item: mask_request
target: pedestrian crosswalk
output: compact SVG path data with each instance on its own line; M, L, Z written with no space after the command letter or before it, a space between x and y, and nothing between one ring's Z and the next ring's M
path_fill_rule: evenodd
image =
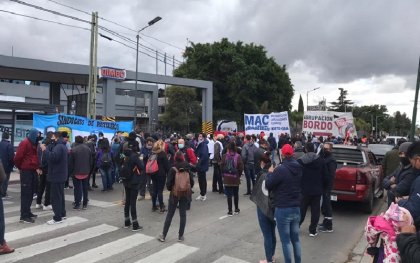
M13 253L1 256L0 262L4 263L11 262L55 262L64 263L81 262L85 263L104 262L150 263L155 262L165 263L186 262L197 262L194 257L195 253L199 253L200 248L183 243L175 243L171 242L161 243L155 237L141 233L134 233L121 228L118 221L114 224L108 222L104 223L89 219L88 213L80 212L67 218L63 223L55 225L48 225L36 219L36 224L11 224L19 222L19 219L20 201L14 200L8 202L5 206L6 239L17 250ZM248 263L247 261L227 256L220 256L199 262L220 263ZM114 203L90 200L89 205L96 206L101 208L112 207ZM35 211L39 218L53 215L52 211ZM61 258L56 256L51 259L50 255L59 255L63 252L62 248L71 248L73 253L63 253ZM130 250L131 256L127 258L125 253ZM87 248L77 243L89 244ZM97 212L93 209L88 211ZM114 238L109 241L110 236Z

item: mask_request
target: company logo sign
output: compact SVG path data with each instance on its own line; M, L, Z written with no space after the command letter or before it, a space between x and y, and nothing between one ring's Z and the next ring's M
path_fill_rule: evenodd
M120 69L108 67L101 67L100 70L100 78L112 79L121 80L125 80L126 76L126 70L124 69Z

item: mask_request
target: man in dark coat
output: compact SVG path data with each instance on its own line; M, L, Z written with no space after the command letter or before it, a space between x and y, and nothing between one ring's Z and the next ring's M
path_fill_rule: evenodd
M64 218L66 219L65 201L64 194L64 185L66 181L68 174L68 153L66 143L62 137L61 132L55 132L52 137L53 142L47 148L43 143L40 148L45 152L45 156L48 162L48 174L47 179L51 185L51 201L53 209L54 215L53 219L47 222L47 224L52 225L62 223Z
M401 262L408 263L416 263L420 262L420 233L416 231L419 229L412 225L408 225L410 226L405 226L400 229L401 233L398 235L396 240L399 253L401 257ZM416 221L416 225L418 225L419 217Z
M11 172L13 169L14 164L13 160L14 156L14 150L13 146L10 141L10 136L8 132L3 132L2 136L2 140L0 143L0 158L2 162L6 175L6 179L2 184L1 189L0 187L1 198L7 198L7 190Z
M271 160L272 164L275 164L275 153L277 148L277 144L276 140L273 135L273 133L270 133L270 135L267 140L269 144L269 149L271 153Z
M200 133L198 137L198 144L195 151L195 155L197 156L198 162L196 166L197 173L200 190L200 195L195 199L198 200L205 201L206 199L207 187L206 172L208 171L209 167L209 157L207 143L205 134L201 133Z
M337 165L336 161L332 154L333 148L332 143L326 142L324 145L322 153L324 159L326 176L326 184L324 189L323 196L322 195L323 200L321 208L322 213L324 216L323 222L319 228L320 232L333 232L332 216L331 193L333 187Z
M320 215L320 200L323 193L324 187L326 184L326 177L325 173L324 160L317 155L314 151L314 144L310 142L305 144L305 155L301 157L298 161L303 167L303 174L301 183L302 185L302 194L303 196L301 206L301 218L300 225L302 224L305 218L306 212L308 207L311 206L311 222L309 228L309 236L314 237L318 234L317 231L317 227Z

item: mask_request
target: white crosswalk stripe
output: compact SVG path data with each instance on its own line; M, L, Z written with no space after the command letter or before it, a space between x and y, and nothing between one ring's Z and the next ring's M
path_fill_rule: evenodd
M39 234L50 232L58 229L63 228L81 223L89 221L87 219L79 217L71 217L66 219L63 223L54 225L50 225L44 224L26 228L19 230L11 232L5 234L5 239L9 242L27 237L30 237Z
M11 207L6 207L4 208L4 212L5 214L14 212L19 211L20 211L20 207L18 206L15 206Z
M93 206L104 208L105 208L118 205L118 204L110 202L101 201L90 199L89 200L88 205ZM74 200L74 196L72 195L65 195L65 200L73 202Z
M222 256L222 257L211 263L249 263L249 262L239 259L227 256Z
M137 263L152 263L156 262L163 263L173 263L178 261L191 254L198 250L198 248L188 246L181 244L174 244L162 250L136 262Z
M15 203L10 201L4 200L3 201L3 205L10 205Z
M145 243L155 238L153 238L142 234L136 234L123 238L117 240L98 247L76 255L68 258L66 258L55 263L70 263L74 262L93 263L107 258L111 256L115 255L144 243Z
M117 227L104 224L98 226L85 229L81 231L76 232L55 238L50 239L42 242L37 243L21 248L17 248L15 252L11 254L4 255L0 258L2 263L15 262L24 259L28 258L53 250L60 248L99 236L114 231L118 229Z
M6 217L5 220L5 224L15 223L19 221L20 220L20 216L15 216L11 217ZM49 210L51 211L46 211L36 212L36 214L38 217L38 219L42 217L44 217L48 216L53 215L53 211Z

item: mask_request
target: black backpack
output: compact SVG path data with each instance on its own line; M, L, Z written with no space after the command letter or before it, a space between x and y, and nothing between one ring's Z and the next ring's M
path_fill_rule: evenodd
M131 165L130 164L129 159L127 156L122 163L119 171L119 175L122 180L128 182L126 181L130 181L134 173Z
M111 153L109 152L104 152L102 153L101 162L101 168L105 168L106 169L110 167L111 167L112 163Z
M226 162L222 172L224 174L234 175L236 176L238 172L237 167L237 160L238 156L236 153L232 156L231 154L226 154L225 162Z

